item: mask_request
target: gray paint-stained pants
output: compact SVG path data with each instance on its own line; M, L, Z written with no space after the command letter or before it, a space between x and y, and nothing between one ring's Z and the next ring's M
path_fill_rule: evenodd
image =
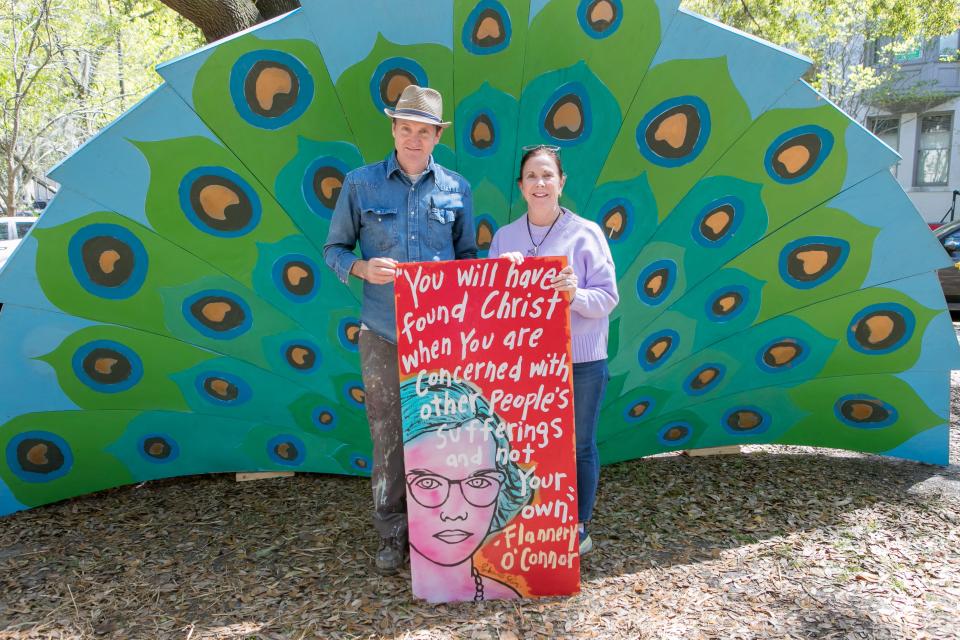
M407 540L406 488L405 479L397 346L368 329L362 329L359 338L363 382L365 389L365 404L373 445L372 484L374 505L373 523L381 538L398 537Z

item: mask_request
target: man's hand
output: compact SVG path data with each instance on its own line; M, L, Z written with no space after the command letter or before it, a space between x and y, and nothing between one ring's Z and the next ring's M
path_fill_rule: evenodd
M384 284L394 282L396 277L396 269L397 261L391 258L382 257L379 257L368 260L357 260L350 271L364 280L373 284Z

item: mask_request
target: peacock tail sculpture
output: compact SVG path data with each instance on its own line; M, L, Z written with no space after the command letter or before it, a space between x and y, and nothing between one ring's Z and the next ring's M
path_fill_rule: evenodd
M668 451L740 443L782 443L834 447L942 464L948 462L949 370L957 361L957 345L934 270L949 262L888 170L897 155L803 82L809 60L679 9L677 0L304 1L301 9L158 67L165 83L61 164L52 175L63 187L0 275L0 332L7 347L0 378L0 514L128 483L195 473L279 469L362 475L368 473L370 446L357 350L359 289L344 287L323 263L321 249L345 173L364 163L381 160L393 147L383 106L392 106L409 82L441 91L455 122L435 151L437 161L465 175L473 187L478 245L485 249L497 228L525 210L515 186L520 145L544 143L562 146L566 205L604 228L617 264L622 299L611 324L611 377L598 438L605 463Z

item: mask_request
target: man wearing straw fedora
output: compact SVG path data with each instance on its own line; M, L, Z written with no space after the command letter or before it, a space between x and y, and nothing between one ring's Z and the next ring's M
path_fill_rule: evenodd
M359 344L367 414L373 443L372 481L374 502L373 523L381 539L375 566L380 573L393 574L403 565L407 550L406 491L403 454L393 286L398 262L477 258L470 186L463 177L433 162L432 152L449 123L442 120L442 96L433 89L410 85L404 89L394 109L383 109L391 121L395 149L382 161L359 168L347 174L334 211L324 249L325 261L346 285L351 275L364 281ZM361 259L353 253L359 242Z

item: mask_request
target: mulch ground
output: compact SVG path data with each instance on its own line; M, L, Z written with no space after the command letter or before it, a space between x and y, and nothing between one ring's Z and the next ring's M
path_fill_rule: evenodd
M604 468L595 525L596 550L583 561L582 593L569 599L433 606L412 600L408 574L385 579L370 572L375 538L368 521L369 489L364 480L314 475L241 484L226 475L183 478L116 489L0 519L0 638L184 638L484 638L952 638L960 635L960 389L953 388L952 466L945 468L835 451L792 447L746 447L743 454L700 458L661 456Z

